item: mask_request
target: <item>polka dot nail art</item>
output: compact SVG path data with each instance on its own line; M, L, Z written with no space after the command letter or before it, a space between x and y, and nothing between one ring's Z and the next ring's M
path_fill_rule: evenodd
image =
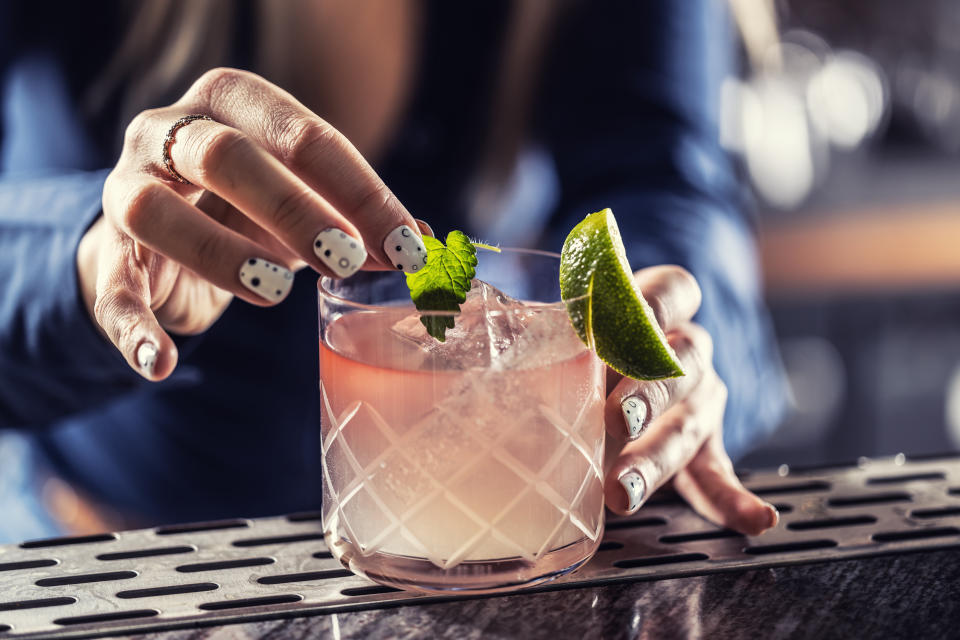
M416 272L426 263L427 255L426 249L421 239L409 226L401 225L388 234L383 245L384 251L397 269L406 272Z
M637 396L632 396L623 400L621 405L630 440L637 438L642 433L647 412L646 404Z
M626 492L628 505L627 509L628 513L632 513L638 509L643 500L645 492L645 482L640 474L631 470L621 476L619 480Z
M137 362L141 369L149 376L153 375L154 370L158 353L158 348L152 343L148 342L144 342L138 347L137 354Z
M367 255L363 242L337 228L330 227L320 232L314 240L313 249L318 258L338 276L344 278L351 276L362 267L366 259Z
M242 264L239 270L239 279L245 287L269 301L276 303L282 301L290 292L293 282L293 273L285 268L263 259L257 258L250 258Z

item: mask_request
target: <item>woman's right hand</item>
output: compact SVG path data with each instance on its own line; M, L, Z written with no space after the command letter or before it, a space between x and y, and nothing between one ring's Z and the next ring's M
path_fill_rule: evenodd
M185 335L200 333L213 325L234 295L254 305L269 306L283 301L292 286L293 272L307 266L326 276L347 277L361 268L416 270L426 261L420 227L348 140L289 94L256 75L234 69L215 69L204 74L180 100L170 106L141 112L128 126L120 159L104 183L103 214L82 239L78 252L78 276L88 311L131 366L151 381L166 378L176 366L177 350L167 331ZM175 168L189 183L178 183L166 169L162 159L165 136L177 119L194 114L208 115L212 120L195 120L178 128L169 152Z

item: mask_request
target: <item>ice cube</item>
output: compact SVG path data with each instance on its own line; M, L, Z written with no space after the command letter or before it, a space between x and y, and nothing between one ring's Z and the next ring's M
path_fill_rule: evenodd
M574 358L584 350L585 346L574 331L566 310L562 306L527 303L522 329L507 349L503 350L492 364L494 369L521 369L545 366Z
M405 342L417 345L425 355L423 362L424 368L451 369L487 368L515 343L523 333L526 326L536 313L528 309L526 304L512 298L485 282L474 279L452 329L447 329L445 342L438 341L427 333L418 313L412 314L393 324L391 331Z

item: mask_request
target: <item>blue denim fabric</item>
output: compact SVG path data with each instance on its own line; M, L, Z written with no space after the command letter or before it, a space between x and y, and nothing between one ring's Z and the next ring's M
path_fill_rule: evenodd
M63 534L62 530L49 516L41 502L34 448L27 438L12 432L0 432L0 544L10 544L32 539L55 537Z

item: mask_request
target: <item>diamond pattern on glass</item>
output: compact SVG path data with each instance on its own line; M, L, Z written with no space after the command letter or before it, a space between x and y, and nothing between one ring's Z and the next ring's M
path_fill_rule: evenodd
M461 422L458 417L440 409L435 409L424 416L405 438L404 447L415 464L432 477L443 482L475 458L479 447L470 436L470 429L460 425L469 425L469 422Z
M602 479L592 473L585 483L578 507L570 512L569 516L572 523L579 529L591 540L595 541L600 538L603 528L603 519L604 499Z
M352 486L356 485L357 475L354 464L349 459L350 454L348 449L341 439L337 439L332 442L324 456L324 462L328 471L325 475L325 483L332 495L339 502L345 494L349 492Z
M488 454L479 459L478 464L471 467L472 471L465 474L449 488L451 494L461 502L469 506L474 513L486 522L490 522L504 510L527 486L527 481L501 462Z
M571 442L563 451L560 458L550 472L548 485L557 496L565 496L567 504L557 506L565 510L569 508L569 503L577 494L586 477L592 473L591 460Z
M341 504L340 511L345 522L349 523L353 536L353 541L363 555L369 555L378 549L373 543L380 537L382 532L391 525L391 518L386 515L381 507L377 504L372 495L366 488L362 487Z
M441 487L416 465L412 463L398 451L394 449L378 468L373 470L369 484L374 487L383 504L396 518L401 519L430 493Z
M487 527L484 522L464 509L446 496L442 494L436 496L410 516L404 524L406 528L428 551L428 559L439 567L446 569L454 566L462 560L466 549L472 546L483 534Z
M539 473L564 445L568 435L562 428L558 428L555 420L550 420L544 415L542 407L534 407L517 422L524 425L523 429L518 429L509 434L502 448L519 463L523 465L533 474Z
M341 421L340 428L340 437L353 454L359 465L365 470L369 470L379 458L383 457L390 447L390 439L381 427L387 423L368 402L361 402L345 421Z
M495 525L496 531L505 538L516 545L522 552L521 556L530 561L534 561L546 550L552 547L553 540L565 520L565 514L553 504L537 492L528 491L517 502Z
M600 447L592 447L583 440L583 432L591 427L596 431L596 425L602 425L603 416L602 412L603 406L597 403L589 403L582 408L573 424L568 426L562 416L553 411L548 407L541 407L542 413L562 432L568 435L570 445L576 448L592 466L595 473L602 477L602 438L593 437L589 439L595 442L599 441ZM559 462L554 459L553 464ZM563 457L564 453L557 457Z
M518 557L532 562L551 550L586 537L596 540L602 527L602 442L594 444L602 433L602 399L578 406L578 414L571 424L546 404L519 407L513 420L490 421L489 406L497 401L468 383L400 432L368 402L352 402L336 416L321 384L323 429L324 521L329 529L339 519L339 534L348 538L363 556L380 552L426 558L446 570L463 561Z

